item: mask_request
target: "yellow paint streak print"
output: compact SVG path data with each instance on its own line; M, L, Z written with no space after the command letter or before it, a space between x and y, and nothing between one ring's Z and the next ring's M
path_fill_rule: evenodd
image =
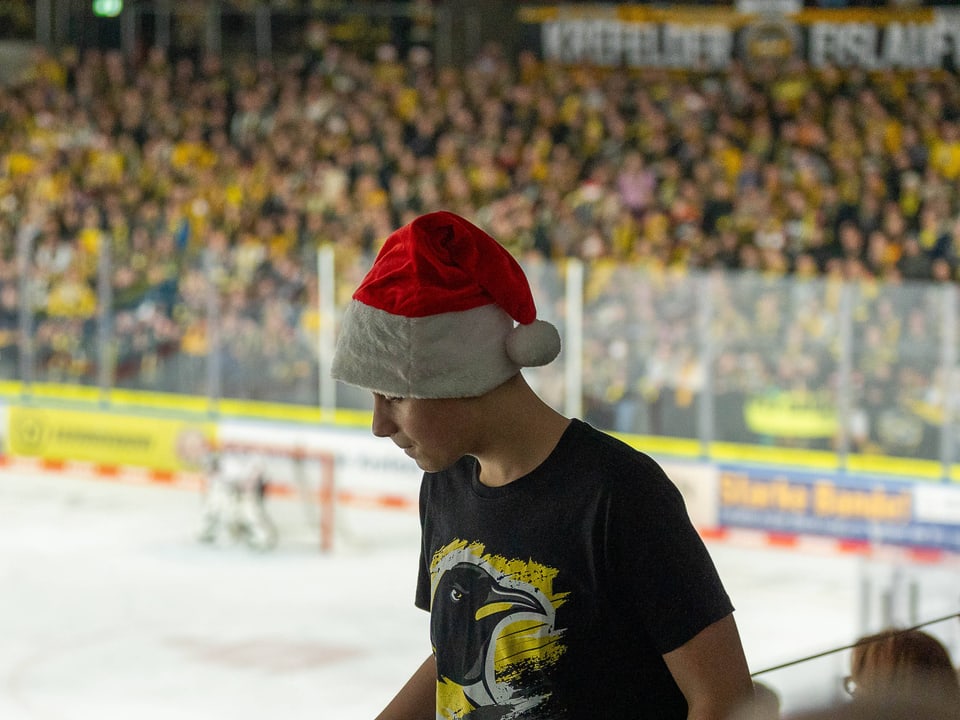
M456 683L448 680L438 681L437 690L437 706L440 716L446 720L456 720L465 716L475 708L466 697L462 687Z
M555 636L544 635L543 623L533 620L515 622L496 641L495 667L498 673L502 673L505 680L510 680L509 668L521 662L527 662L539 667L553 664L563 653L565 649Z
M431 564L431 575L435 584L439 577L442 563L452 556L467 553L483 561L506 577L518 582L531 585L543 593L555 608L561 607L567 594L553 592L553 582L558 572L558 570L530 560L508 559L498 555L485 555L485 544L457 539L438 550L433 557Z

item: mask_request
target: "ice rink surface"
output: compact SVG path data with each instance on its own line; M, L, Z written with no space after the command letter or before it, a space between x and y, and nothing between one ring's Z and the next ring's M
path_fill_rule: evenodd
M390 537L339 538L333 552L320 554L316 535L296 501L270 498L267 506L281 526L278 548L262 554L239 545L196 543L201 500L196 492L180 488L0 469L0 720L357 720L373 718L428 653L427 616L413 607L417 553L416 516L405 518L409 531ZM736 615L752 672L852 642L863 631L878 630L885 607L902 626L960 611L960 571L955 563L920 565L826 553L815 554L714 543L709 546L737 609ZM848 656L843 652L757 677L780 692L785 713L838 699ZM957 661L960 644L960 623L956 619L927 628L944 641Z

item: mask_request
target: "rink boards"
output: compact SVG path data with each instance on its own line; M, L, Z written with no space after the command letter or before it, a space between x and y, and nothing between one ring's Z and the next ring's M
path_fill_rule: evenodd
M0 455L6 463L38 463L47 469L85 470L109 477L123 476L167 483L201 483L196 442L198 437L213 438L226 447L258 454L267 466L274 493L318 493L328 481L336 504L338 533L364 543L415 532L420 470L388 440L373 437L367 428L324 425L318 423L236 419L192 421L177 417L120 415L89 410L0 405ZM866 473L838 472L827 468L807 469L752 462L704 462L651 451L681 490L693 522L703 534L716 539L758 537L772 544L789 546L810 537L833 545L838 552L867 552L880 546L900 548L921 560L939 560L960 553L960 483ZM643 450L642 440L623 438ZM324 461L332 469L333 477L325 476Z

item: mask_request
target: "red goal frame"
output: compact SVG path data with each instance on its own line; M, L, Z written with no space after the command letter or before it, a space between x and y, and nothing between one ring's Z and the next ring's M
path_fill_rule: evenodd
M287 461L295 468L295 478L279 478L267 471L268 495L293 495L299 493L304 501L315 500L317 504L319 525L319 544L321 552L329 552L334 545L336 485L335 471L336 465L335 456L331 451L297 445L289 445L242 440L222 440L216 444L221 454L242 454ZM310 483L306 468L314 464L319 470L319 476L314 483Z

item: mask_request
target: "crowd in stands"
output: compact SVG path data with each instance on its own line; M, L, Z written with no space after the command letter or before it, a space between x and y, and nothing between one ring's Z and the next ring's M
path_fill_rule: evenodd
M578 257L587 266L588 355L596 361L587 380L601 424L627 430L672 432L669 416L689 430L691 397L702 385L704 370L698 363L696 303L702 288L687 281L692 274L721 275L723 345L717 352L719 390L754 393L766 386L827 390L838 359L832 318L840 302L831 282L844 279L865 288L894 287L894 293L861 292L857 327L865 340L925 352L908 342L911 323L927 324L927 355L907 370L923 377L905 377L897 352L862 372L892 389L922 382L919 393L930 393L930 360L940 357L929 337L940 307L922 295L919 320L910 317L914 288L955 283L960 263L960 82L956 74L927 71L905 73L809 68L799 59L764 77L735 62L722 73L574 68L545 64L526 51L514 59L492 44L463 67L434 67L429 51L415 47L403 58L389 44L367 59L331 42L281 60L176 56L154 47L133 61L114 51L37 52L36 63L22 82L0 89L0 375L14 378L22 305L33 320L35 379L96 383L97 297L111 290L117 383L194 392L209 389L205 361L212 341L223 349L224 395L296 401L315 396L316 248L333 244L342 289L353 287L387 233L423 212L445 207L484 226L531 267ZM659 284L635 283L637 272L656 274ZM781 361L768 354L791 344L793 352ZM209 303L209 280L221 296L216 308ZM548 286L553 275L546 270L531 275ZM18 265L18 250L28 249L27 268ZM864 446L877 442L861 427Z
M560 261L576 257L586 266L585 388L588 420L620 430L686 435L697 422L692 399L704 386L701 303L709 296L715 334L713 386L721 440L750 436L743 398L766 398L753 411L771 409L770 388L806 395L806 420L838 392L836 314L848 302L855 327L852 449L937 458L937 443L918 405L935 414L946 409L937 324L944 319L939 290L960 280L960 80L956 74L813 70L796 61L771 79L736 63L720 74L551 67L525 53L510 59L492 45L463 68L434 67L428 52L416 49L404 58L387 46L370 60L331 44L283 61L174 57L155 47L134 63L115 52L43 52L22 82L0 89L0 380L20 377L21 327L28 316L36 380L96 384L103 298L110 297L115 384L203 394L210 391L209 349L220 347L218 376L223 395L315 404L318 303L317 248L333 245L342 304L388 233L423 212L445 207L488 229L523 261L547 317L564 314ZM560 402L561 373L546 378L545 397ZM830 446L836 428L794 441ZM853 672L862 691L872 683L859 663Z

